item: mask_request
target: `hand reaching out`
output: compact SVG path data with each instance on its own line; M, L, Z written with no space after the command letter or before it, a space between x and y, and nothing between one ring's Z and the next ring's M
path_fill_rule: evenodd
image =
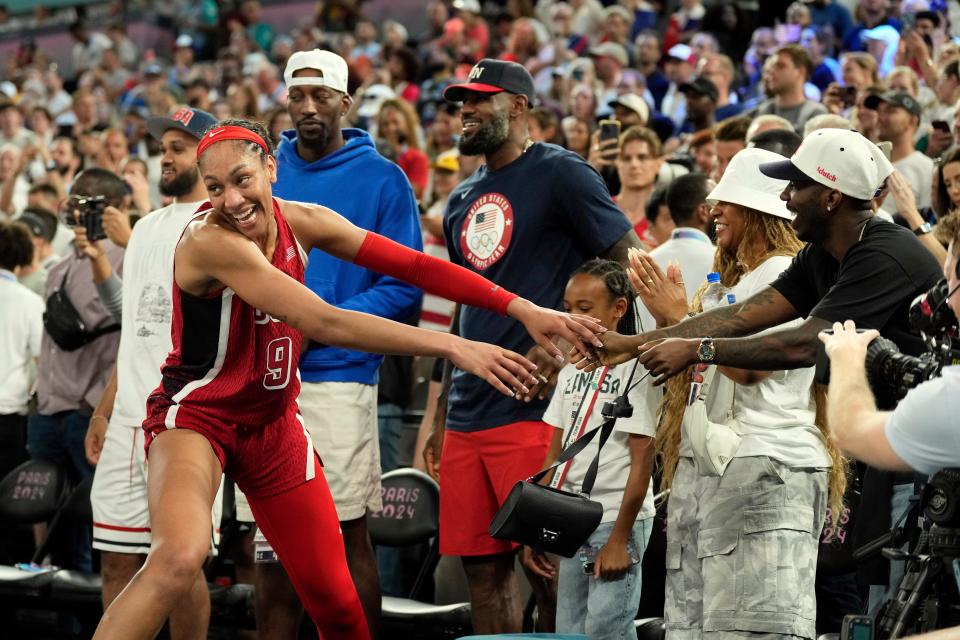
M651 342L639 346L639 361L650 372L651 376L656 376L653 382L654 386L662 385L670 378L682 372L690 365L699 361L697 353L700 343L699 339L670 338Z
M580 370L592 371L602 366L612 366L626 362L637 356L638 336L625 336L613 331L609 331L600 336L603 346L595 350L595 357L591 359L576 351L571 351L570 355L571 361Z
M602 343L597 336L607 331L596 319L580 315L574 315L540 307L520 297L511 300L507 308L508 314L522 323L531 337L548 353L560 362L564 362L564 355L554 342L558 338L566 341L573 345L575 350L588 358L593 358L593 349L602 347Z
M513 397L529 393L529 387L535 384L538 380L531 374L537 367L526 358L509 350L490 344L468 340L457 337L456 347L450 360L457 367L464 371L475 375L485 380L495 388L505 395Z

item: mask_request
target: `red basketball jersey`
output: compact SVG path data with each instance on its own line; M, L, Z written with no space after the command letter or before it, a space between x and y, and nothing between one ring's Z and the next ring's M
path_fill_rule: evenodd
M175 429L177 412L181 406L206 415L221 424L254 427L270 423L296 410L296 402L300 389L298 366L302 335L299 331L248 304L228 288L204 297L193 296L173 284L172 350L162 368L162 382L148 399L148 416L144 426L156 421ZM299 282L303 283L306 258L296 240L292 230L282 215L275 199L273 205L278 232L272 265ZM208 202L200 211L211 208Z

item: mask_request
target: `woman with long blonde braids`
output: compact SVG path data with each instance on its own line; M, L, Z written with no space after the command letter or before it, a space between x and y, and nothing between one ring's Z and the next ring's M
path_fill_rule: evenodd
M670 487L665 615L668 639L695 638L710 632L746 638L761 634L815 638L816 607L814 585L819 539L828 504L828 486L832 504L839 506L845 486L844 464L817 417L812 368L770 372L718 367L704 399L711 429L728 429L741 437L720 476L694 463L690 426L684 426L684 412L690 401L692 375L703 376L702 367L668 381L656 441L663 469L663 482ZM753 148L742 151L733 158L720 183L708 196L716 226L717 250L713 269L738 300L744 300L774 280L803 246L789 224L793 216L778 197L787 183L761 175L759 164L783 159L775 153ZM632 283L661 327L680 321L688 311L678 295L662 295L665 280L647 256L633 256ZM702 288L693 301L693 311L700 311Z

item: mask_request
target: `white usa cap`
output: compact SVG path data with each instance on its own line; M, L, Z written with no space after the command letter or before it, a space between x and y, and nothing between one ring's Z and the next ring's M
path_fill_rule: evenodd
M338 55L330 51L315 49L309 51L303 51L292 54L288 60L284 73L284 81L287 88L298 86L325 86L343 93L347 93L347 86L348 70L346 61ZM321 72L321 77L293 77L296 72L305 69L311 69Z
M800 181L812 180L858 200L869 200L874 198L888 176L893 172L894 168L878 146L857 132L844 129L821 129L810 133L790 159L761 165L760 170L767 176L781 180Z
M786 160L782 155L764 149L748 148L742 150L732 157L719 183L708 195L706 199L710 203L719 201L735 204L767 214L791 220L795 217L786 207L786 203L779 198L787 185L787 181L768 177L761 172L760 168L762 164Z

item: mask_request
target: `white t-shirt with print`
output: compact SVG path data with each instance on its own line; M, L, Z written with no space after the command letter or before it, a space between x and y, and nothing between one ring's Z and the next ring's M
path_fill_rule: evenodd
M147 397L161 382L160 370L172 347L171 331L173 270L175 250L184 229L202 202L172 204L151 213L138 221L129 240L124 261L122 316L122 330L117 361L118 388L111 422L138 429L145 418Z
M717 372L707 400L708 417L712 422L727 423L734 419L739 422L743 437L734 457L767 456L795 468L827 468L831 465L821 434L815 423L815 405L812 390L814 367L776 371L755 385L739 385ZM743 277L732 289L737 301L744 301L770 284L790 265L792 258L785 256L776 256L768 259ZM795 327L803 321L797 319L766 330L758 335Z
M614 522L617 517L630 469L629 434L655 437L655 424L644 418L646 411L639 411L638 405L643 403L642 392L644 385L639 385L627 396L635 410L633 417L618 419L613 432L601 452L599 467L591 498L601 503L604 508L602 522ZM567 365L559 372L557 385L550 403L543 417L543 422L563 430L562 441L567 444L574 442L576 438L568 433L573 427L574 417L586 393L587 397L582 411L586 411L595 391L590 386L590 382L599 380L600 371L589 373L577 370L574 365ZM584 433L600 427L603 421L601 411L604 403L613 401L625 388L633 364L632 360L609 370L600 389L595 405L584 426ZM597 434L585 450L574 458L560 488L566 491L579 492L584 478L599 445L600 434ZM651 481L637 519L652 518L655 514ZM640 367L634 379L634 384L644 371ZM555 473L562 473L565 465L561 465Z

